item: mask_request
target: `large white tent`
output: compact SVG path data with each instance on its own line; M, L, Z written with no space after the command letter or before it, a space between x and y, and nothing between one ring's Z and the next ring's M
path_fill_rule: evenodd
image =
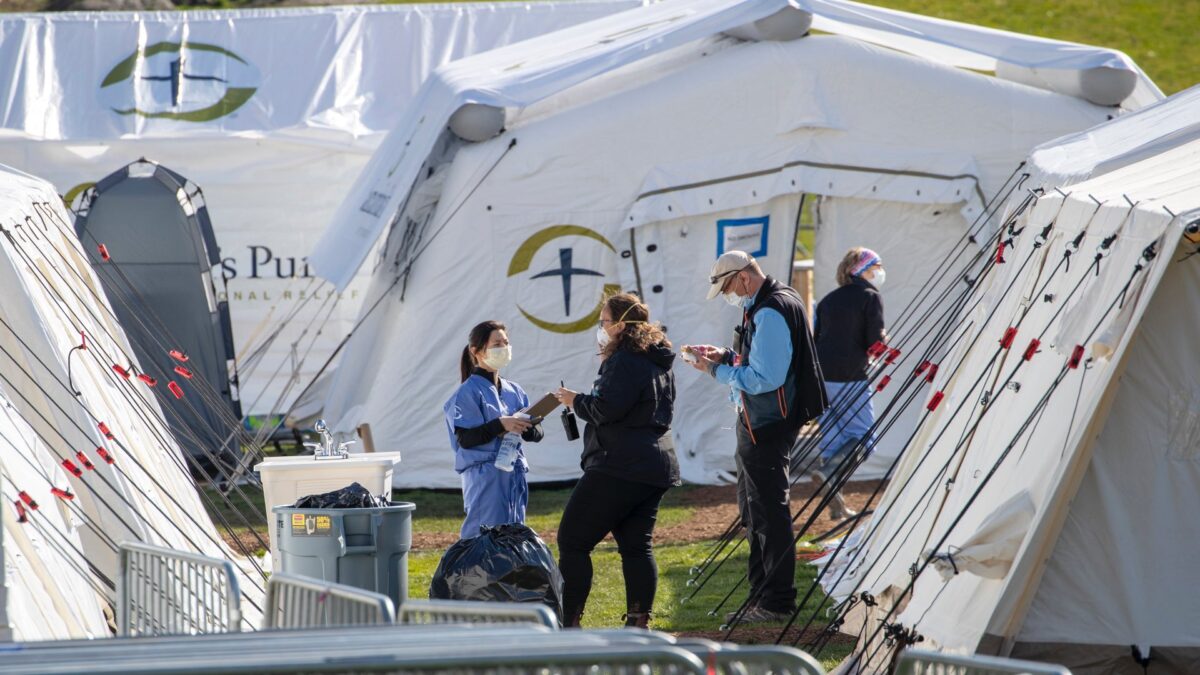
M118 543L138 541L237 561L248 625L256 625L265 581L255 563L232 552L216 532L164 419L164 409L184 403L166 392L166 378L158 372L159 386L119 376L112 366L136 367L138 363L51 184L0 165L0 323L0 508L3 512L3 555L7 597L0 610L16 640L104 637L110 634L104 608L114 600ZM184 383L184 396L196 394Z
M594 327L600 296L611 287L639 291L676 343L727 343L736 314L722 303L703 303L709 264L722 250L749 249L775 276L788 277L803 194L820 200L817 234L818 293L830 289L831 262L852 245L871 245L891 263L885 303L898 314L956 242L978 225L990 196L1014 187L1013 170L1033 146L1157 99L1157 91L1125 56L1111 51L980 29L850 3L705 0L644 7L457 62L436 71L371 161L310 258L315 272L343 286L351 281L380 234L387 234L363 311L325 400L325 415L342 434L369 422L377 448L406 452L397 485L456 486L440 408L457 382L457 359L471 325L490 317L507 321L517 354L509 375L536 395L560 384L587 390L596 370ZM720 481L732 470L733 418L720 388L682 367L674 432L684 477L697 482ZM554 428L540 445L530 448L533 481L578 476L578 452ZM1020 83L971 71L1017 71L1054 65L1075 74L1075 87L1027 78ZM897 432L881 447L862 475L879 475L907 438ZM1113 76L1118 92L1081 91L1082 73ZM1104 106L1083 99L1111 97Z
M1014 246L977 288L984 301L963 321L969 340L942 361L942 374L930 388L945 395L910 445L874 517L858 534L859 541L833 559L824 582L840 600L867 592L878 601L843 629L869 638L882 619L924 636L920 647L1006 655L1062 663L1076 673L1195 673L1200 666L1200 635L1192 586L1200 545L1192 535L1199 503L1200 363L1192 352L1200 309L1200 88L1194 88L1142 111L1037 148L1027 162L1032 187L1042 192L1023 212L1012 206ZM1011 328L1017 333L1008 350L1000 343Z
M281 413L331 354L357 315L370 270L335 291L312 276L304 260L372 153L431 70L447 62L636 6L640 0L588 0L564 2L417 4L216 11L0 14L0 90L6 94L0 113L0 161L51 181L59 194L76 203L86 187L139 158L149 158L182 175L204 190L222 259L214 273L219 293L229 299L237 353L248 363L241 376L241 398L247 413Z

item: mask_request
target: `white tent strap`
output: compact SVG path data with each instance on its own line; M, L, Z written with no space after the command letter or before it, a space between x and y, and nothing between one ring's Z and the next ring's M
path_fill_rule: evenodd
M677 173L661 167L651 172L623 223L624 230L650 223L720 212L762 203L786 194L811 193L837 197L850 197L920 204L946 204L963 203L962 214L971 223L983 210L986 199L980 187L978 175L969 168L965 173L947 174L921 170L795 159L776 166L743 173L672 183L671 178Z

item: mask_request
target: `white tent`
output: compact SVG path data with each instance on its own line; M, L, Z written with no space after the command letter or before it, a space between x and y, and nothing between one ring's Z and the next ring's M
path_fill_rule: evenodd
M256 367L242 369L241 398L247 414L280 413L333 352L357 315L370 270L336 292L312 277L304 259L373 151L431 70L449 61L636 6L640 0L589 0L568 2L474 3L221 11L0 14L0 90L6 93L0 113L0 161L48 180L71 202L89 185L144 156L185 176L205 191L223 261L214 273L220 293L229 299L238 356L245 359L291 316Z
M1030 148L1048 139L1092 125L1120 111L1071 96L968 71L957 66L998 68L999 56L1027 65L1073 59L1074 67L1110 69L1129 78L1121 99L1132 108L1155 98L1155 90L1128 60L1113 52L979 29L841 2L806 2L709 0L658 3L451 64L436 71L368 166L310 259L316 273L347 285L382 231L388 232L363 313L326 398L326 417L343 433L370 422L377 448L407 452L398 485L455 486L440 410L456 383L456 364L468 329L483 318L506 320L517 354L509 376L536 394L565 382L586 391L595 373L594 325L602 292L613 287L639 291L675 342L727 343L735 311L703 299L710 262L724 249L750 249L774 276L788 277L802 193L820 196L817 237L818 291L828 290L832 262L850 245L870 245L892 262L885 302L897 314L957 240L963 237ZM719 388L682 368L674 433L685 479L702 482L722 480L732 468L733 418ZM577 452L553 429L544 442L530 449L533 481L578 476ZM868 473L878 474L904 443L903 433L898 443L880 448ZM809 23L832 35L803 35Z
M7 581L7 602L0 609L17 640L98 637L110 635L103 607L113 601L117 543L139 541L235 560L241 568L247 622L257 623L264 580L251 561L237 556L225 545L209 518L164 419L165 407L183 404L165 391L165 381L152 389L140 380L121 378L112 366L138 365L127 340L79 244L58 196L47 182L0 165L0 353L0 494L3 498L3 559Z
M825 582L840 599L865 590L881 602L861 615L869 634L882 618L923 635L922 648L997 654L1062 663L1076 673L1196 672L1200 658L1193 576L1200 549L1193 521L1200 504L1200 364L1192 350L1200 312L1200 158L1200 88L1194 88L1145 110L1037 148L1027 163L1042 196L1017 216L1015 245L979 286L984 301L963 321L975 346L949 354L932 388L945 394L908 449L874 517L859 533L860 542L835 561ZM936 563L912 582L910 566L923 564L933 555ZM999 344L1010 327L1018 332L1010 350Z

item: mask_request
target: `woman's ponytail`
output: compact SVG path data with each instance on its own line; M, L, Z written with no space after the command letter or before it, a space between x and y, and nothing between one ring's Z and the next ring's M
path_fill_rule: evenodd
M463 348L463 349L460 361L460 367L461 381L465 382L469 378L475 367L474 360L471 354L470 347L469 345Z

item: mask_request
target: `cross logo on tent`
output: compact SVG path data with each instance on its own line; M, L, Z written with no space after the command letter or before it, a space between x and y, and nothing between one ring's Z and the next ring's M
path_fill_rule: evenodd
M600 315L604 298L611 294L619 291L619 285L604 283L600 298L588 314L575 320L571 320L573 277L604 277L601 272L576 266L574 262L575 247L562 247L558 250L559 266L533 275L529 279L560 278L563 298L564 313L569 319L564 322L554 322L537 317L519 305L518 309L524 317L536 326L550 332L566 334L586 331L594 325ZM591 229L576 225L555 225L538 231L525 240L516 250L506 273L510 278L528 271L535 255L544 245L564 237L582 237L595 241L615 254L615 247L602 235Z
M163 41L139 48L118 63L107 73L100 86L102 102L118 115L189 122L206 122L225 117L245 105L256 92L260 78L257 70L238 54L216 45L196 42L167 42Z

